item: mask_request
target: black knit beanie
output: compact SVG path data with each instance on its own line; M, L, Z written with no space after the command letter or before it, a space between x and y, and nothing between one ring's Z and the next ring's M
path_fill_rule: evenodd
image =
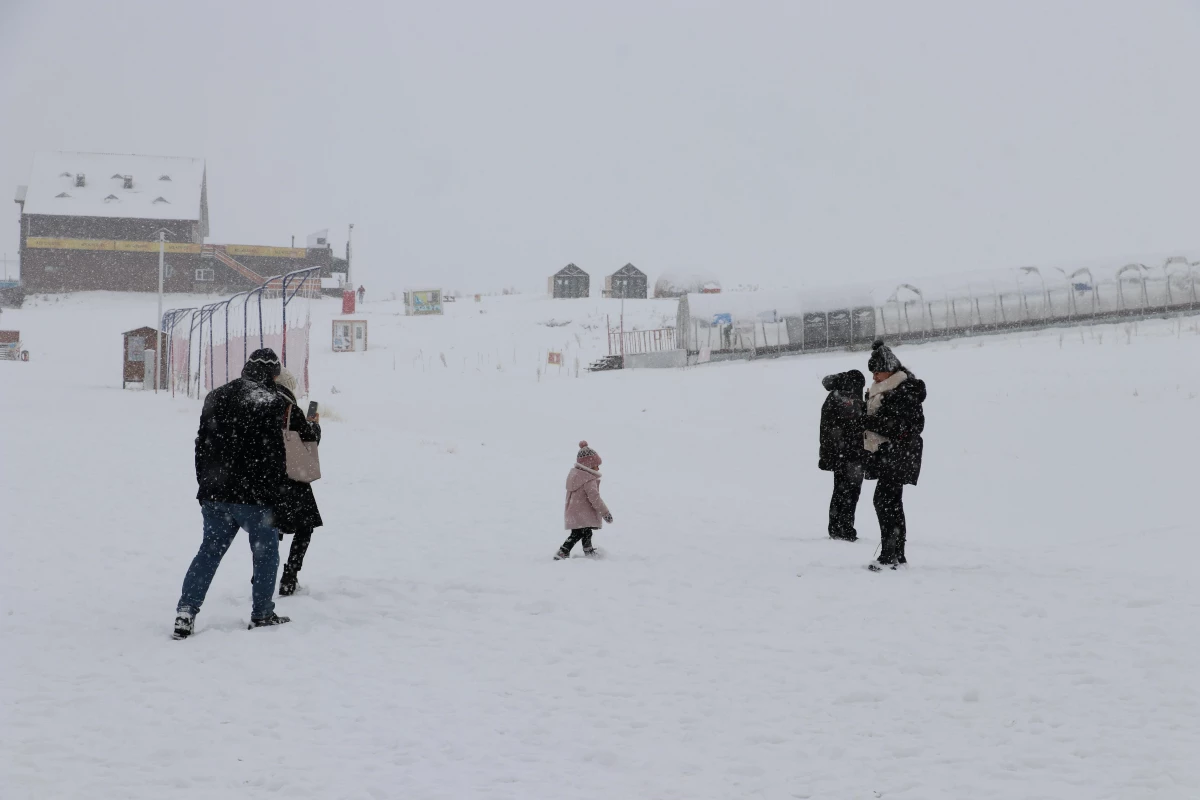
M261 348L252 352L242 371L242 377L251 380L262 383L266 383L271 381L281 373L281 366L278 356L271 348Z
M891 349L881 339L875 341L872 345L872 352L868 361L868 371L872 373L886 372L890 373L900 370L902 365Z

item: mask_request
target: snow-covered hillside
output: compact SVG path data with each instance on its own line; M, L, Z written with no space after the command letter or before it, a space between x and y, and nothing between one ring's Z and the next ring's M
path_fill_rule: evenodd
M0 364L0 796L7 798L673 798L973 798L1192 798L1200 796L1200 615L1194 443L1200 414L1200 325L1193 319L898 348L898 355L930 386L922 484L907 491L909 571L874 575L862 569L879 541L867 484L859 509L859 543L832 542L824 536L831 478L815 469L821 375L865 365L865 354L834 354L664 371L536 374L544 350L566 347L568 365L604 354L603 318L616 304L511 297L455 305L443 319L405 319L398 304L366 304L372 350L362 355L329 352L330 300L314 310L313 397L324 406L323 479L314 487L327 525L315 534L297 596L277 600L292 625L248 633L250 557L242 536L224 560L191 641L168 638L182 578L201 535L191 452L200 402L120 389L120 332L153 322L154 297L104 294L32 299L26 309L4 312L0 327L21 329L32 361ZM550 560L562 537L562 484L582 437L605 457L603 491L617 522L596 535L605 560ZM627 326L657 327L674 304L627 304Z

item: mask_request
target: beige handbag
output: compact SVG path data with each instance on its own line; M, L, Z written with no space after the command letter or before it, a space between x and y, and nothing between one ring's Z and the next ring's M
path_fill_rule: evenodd
M288 405L283 434L285 450L287 476L291 479L299 482L310 483L320 479L321 475L318 448L318 442L306 442L301 440L300 433L290 429L290 417L292 406Z

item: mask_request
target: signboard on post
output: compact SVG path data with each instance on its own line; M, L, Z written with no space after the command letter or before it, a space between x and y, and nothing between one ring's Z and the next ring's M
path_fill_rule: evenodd
M550 351L548 352L547 365L557 365L561 367L563 363L561 352Z
M406 312L408 316L443 315L443 303L442 292L439 288L432 290L419 290L404 292Z

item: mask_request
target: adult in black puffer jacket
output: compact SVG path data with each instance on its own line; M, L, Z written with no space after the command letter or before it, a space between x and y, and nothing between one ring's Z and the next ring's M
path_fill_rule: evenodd
M279 586L279 594L284 597L294 594L298 586L298 578L314 529L323 525L311 484L290 479L285 476L274 509L274 520L282 541L283 534L294 534ZM319 443L321 439L321 429L318 417L308 420L300 409L295 396L296 386L295 376L284 369L276 379L276 389L290 407L290 429L299 433L301 441Z
M923 455L924 401L927 395L925 383L901 364L893 352L881 341L875 341L867 367L875 380L866 395L867 407L864 419L864 445L869 454L866 463L866 477L878 481L873 501L881 528L881 550L878 563L889 566L905 563L906 523L902 498L904 485L916 485L920 475Z
M266 353L256 360L252 357L243 369L242 377L215 389L206 396L195 442L195 466L198 485L197 499L202 503L209 502L271 506L276 500L278 489L286 475L284 448L281 432L286 401L275 390L274 378L280 369L278 358L267 348L254 353Z
M264 347L252 353L239 378L210 392L205 399L195 442L195 466L203 524L203 541L185 576L175 624L174 636L177 640L189 636L219 564L241 528L247 531L252 551L254 569L251 626L277 625L289 620L274 613L273 597L279 557L277 534L273 522L272 508L279 498L279 490L287 476L282 431L286 403L275 390L274 379L282 368L274 351Z
M824 377L822 385L829 393L821 409L820 428L819 469L834 472L834 486L830 504L828 531L830 538L853 541L857 539L854 522L863 476L862 462L865 456L862 423L866 407L862 399L865 377L857 369Z

